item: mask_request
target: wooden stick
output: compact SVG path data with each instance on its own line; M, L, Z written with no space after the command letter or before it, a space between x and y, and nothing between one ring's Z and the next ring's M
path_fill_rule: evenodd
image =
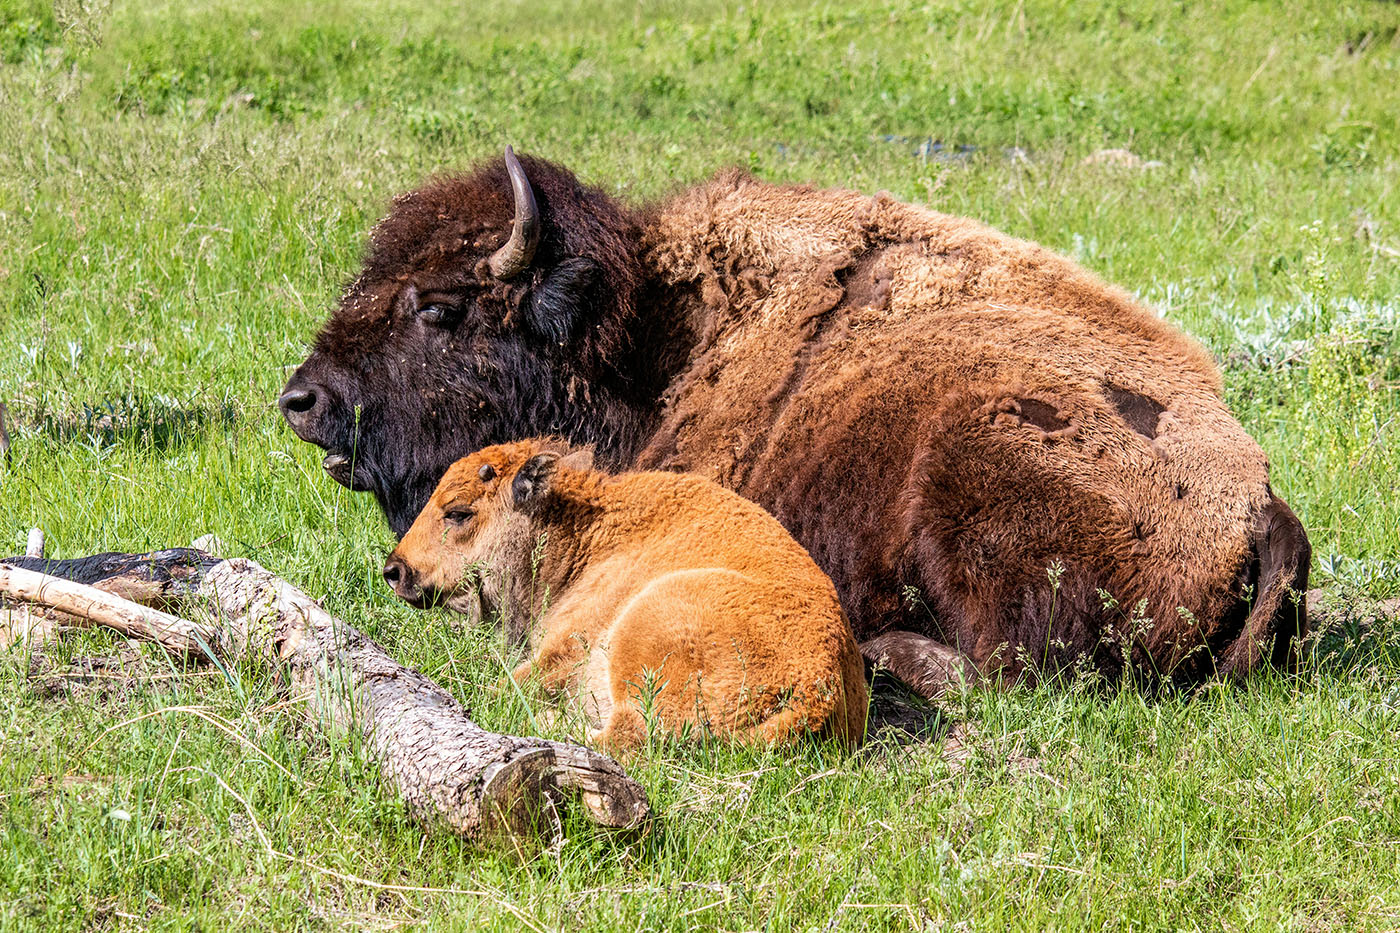
M178 549L150 555L100 555L102 567L123 566L123 572L103 578L104 587L147 594L152 580L168 580L177 561L182 585L197 593L197 602L218 625L204 626L141 606L108 592L30 570L0 565L0 593L81 615L139 637L157 637L173 648L183 636L187 654L203 643L215 654L233 656L252 651L279 662L296 694L305 694L318 719L330 730L356 733L413 815L469 838L536 839L547 826L551 811L576 799L592 822L611 828L635 828L650 814L645 793L612 758L566 743L492 733L477 726L453 697L422 674L399 665L373 640L328 612L298 590L250 560L190 561L186 550ZM92 576L95 558L69 562L63 569Z
M153 641L176 653L217 655L224 646L221 634L210 628L139 604L100 589L36 571L0 564L0 592L14 599L36 604L116 630L130 637Z
M31 528L28 533L25 557L43 558L45 551L45 537L41 528Z

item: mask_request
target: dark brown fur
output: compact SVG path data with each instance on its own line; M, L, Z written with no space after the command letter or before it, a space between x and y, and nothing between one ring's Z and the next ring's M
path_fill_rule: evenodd
M336 402L293 422L302 436L334 451L355 441L346 410L360 404L364 474L354 484L374 490L401 535L449 463L486 444L551 432L596 447L605 466L692 470L769 508L833 578L858 639L879 637L888 658L901 631L930 637L962 653L987 675L1030 677L1082 662L1113 676L1127 668L1184 683L1288 657L1307 620L1287 595L1306 586L1308 551L1303 528L1269 488L1266 458L1224 406L1214 363L1198 345L1125 295L1061 257L971 221L856 192L771 186L734 172L633 214L554 165L526 160L546 220L541 252L521 282L493 282L482 265L510 226L509 186L498 163L400 200L375 232L369 260L297 377ZM414 320L414 300L436 289L461 310L444 326Z

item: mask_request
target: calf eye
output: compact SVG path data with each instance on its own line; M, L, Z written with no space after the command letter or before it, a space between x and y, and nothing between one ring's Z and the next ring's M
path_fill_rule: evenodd
M478 474L481 481L488 482L496 476L496 469L490 464L483 464L479 470Z
M460 526L465 524L471 520L474 515L474 511L470 509L460 508L447 511L444 515L444 520L447 524L455 526Z

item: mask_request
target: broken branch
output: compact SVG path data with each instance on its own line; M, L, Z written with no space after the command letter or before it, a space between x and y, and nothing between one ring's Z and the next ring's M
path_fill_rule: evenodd
M214 631L183 618L144 606L95 587L32 570L0 564L0 593L15 599L64 613L75 622L99 625L113 629L129 637L152 641L175 653L207 653L212 657L220 642Z
M280 663L296 693L305 694L320 721L330 729L357 734L414 816L469 838L539 836L550 809L576 799L593 822L612 829L638 826L650 813L644 790L612 759L585 748L566 743L492 733L477 726L453 697L421 673L399 665L372 639L320 607L314 600L249 559L219 561L202 552L178 549L145 555L103 555L66 562L48 562L47 567L97 582L102 589L21 567L0 565L0 594L69 613L185 653L234 656L253 651ZM190 594L211 622L205 626L122 598L169 599L177 592Z

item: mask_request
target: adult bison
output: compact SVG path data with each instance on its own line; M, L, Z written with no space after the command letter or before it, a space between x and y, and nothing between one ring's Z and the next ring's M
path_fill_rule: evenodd
M1058 255L968 220L857 192L769 185L733 171L658 204L630 210L559 166L507 152L505 157L399 197L373 231L363 266L278 402L297 435L327 450L325 469L349 489L374 491L395 533L403 535L451 462L485 445L547 433L592 446L602 466L694 470L769 508L833 578L864 653L928 694L967 659L985 674L1010 678L1084 665L1116 678L1128 666L1152 679L1184 683L1286 661L1306 628L1303 602L1311 550L1298 519L1270 489L1266 457L1224 406L1218 372L1203 348L1127 296Z

